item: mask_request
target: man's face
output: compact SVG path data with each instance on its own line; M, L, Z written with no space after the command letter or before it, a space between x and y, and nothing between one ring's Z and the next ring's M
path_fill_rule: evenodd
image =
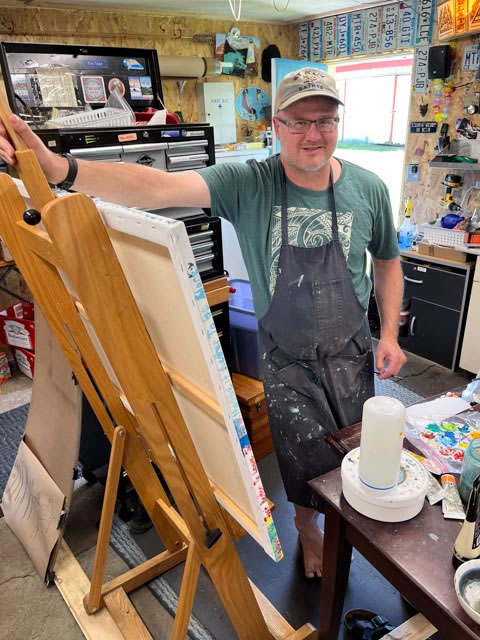
M287 126L274 117L274 124L277 137L281 143L281 157L284 163L299 171L306 172L318 171L327 164L335 149L339 132L336 128L330 132L319 132L313 123L305 134L290 133ZM322 97L310 97L299 100L276 115L284 120L316 120L320 118L336 117L338 113L338 105L333 99Z

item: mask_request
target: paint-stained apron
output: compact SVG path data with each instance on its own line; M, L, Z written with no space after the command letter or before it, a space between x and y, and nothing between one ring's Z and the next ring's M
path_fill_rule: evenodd
M288 215L286 178L283 173L281 213L282 242L279 259L276 285L268 312L259 322L260 347L263 354L265 392L271 432L281 473L288 499L296 504L323 511L323 502L306 482L338 466L340 458L324 440L325 435L361 420L363 403L374 395L373 358L370 331L365 311L358 301L339 238L332 169L330 172L329 199L332 216L332 238L329 243L313 248L298 247L288 244Z

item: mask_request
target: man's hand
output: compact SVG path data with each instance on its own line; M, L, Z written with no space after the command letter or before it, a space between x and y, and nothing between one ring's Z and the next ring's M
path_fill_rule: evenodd
M68 162L65 157L59 156L48 150L41 140L22 119L17 116L12 114L10 117L10 124L17 134L21 137L28 147L34 151L39 163L49 182L55 184L63 181L67 175L68 169ZM7 132L2 122L0 120L0 156L8 165L12 166L16 164L15 151Z
M405 363L407 359L398 344L396 338L381 337L378 344L376 352L376 370L379 372L378 379L385 379L396 375Z

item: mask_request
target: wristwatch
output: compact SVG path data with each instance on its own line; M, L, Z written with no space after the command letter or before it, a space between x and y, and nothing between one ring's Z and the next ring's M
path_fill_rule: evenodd
M72 154L68 153L60 154L67 159L68 163L68 170L66 178L60 183L56 183L56 187L61 189L68 190L72 187L75 180L77 176L78 168L78 164L76 158Z

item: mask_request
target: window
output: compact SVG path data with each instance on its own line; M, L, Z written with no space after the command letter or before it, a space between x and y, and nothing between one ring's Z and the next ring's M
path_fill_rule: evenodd
M376 173L387 185L389 189L395 223L397 223L400 206L404 160L404 148L407 132L408 114L411 90L412 55L404 55L399 57L381 58L336 66L335 75L341 99L344 103L339 126L339 141L336 153L337 157L351 161Z

